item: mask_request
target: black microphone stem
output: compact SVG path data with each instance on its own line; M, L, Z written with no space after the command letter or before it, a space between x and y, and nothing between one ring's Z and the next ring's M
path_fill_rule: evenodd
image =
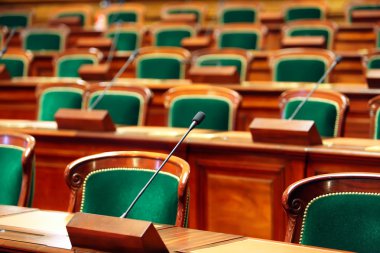
M318 81L311 91L309 92L305 98L297 107L293 113L288 119L289 120L293 120L294 118L298 113L302 107L308 100L311 96L316 90L319 86L325 79L330 72L334 69L336 65L340 62L342 57L341 56L337 56L335 60L328 69L322 76Z
M14 28L12 28L10 33L9 36L8 36L6 41L5 41L3 49L0 52L0 60L6 52L7 52L9 44L14 35L16 31L16 29Z

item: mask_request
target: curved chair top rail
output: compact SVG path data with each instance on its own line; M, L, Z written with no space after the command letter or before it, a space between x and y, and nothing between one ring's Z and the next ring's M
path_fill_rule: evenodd
M36 93L37 101L39 101L39 99L44 92L46 90L52 88L73 88L83 90L83 92L85 92L87 83L83 81L79 81L75 83L41 83L37 85Z
M164 46L162 47L156 47L153 46L149 47L142 47L139 51L139 56L141 55L148 54L157 53L176 54L186 59L190 58L191 57L191 53L187 50L183 48L175 47Z
M285 24L284 25L282 28L283 33L287 30L296 27L311 27L309 28L325 27L331 29L335 32L337 31L338 27L336 23L332 21L328 20L294 20L296 21L292 21Z
M210 48L206 49L203 49L197 50L192 53L192 59L195 60L199 57L204 55L213 54L218 54L222 55L224 54L229 55L234 54L239 55L243 57L247 60L248 64L252 59L253 57L252 53L247 50L236 48L225 48L221 49L215 48Z
M103 59L103 54L99 49L95 48L91 48L87 49L83 48L69 48L62 52L57 54L55 58L55 60L56 60L62 57L67 57L79 55L93 56L96 57L99 62Z
M287 49L282 49L278 50L271 55L270 64L272 66L273 66L275 61L281 58L286 57L293 56L291 57L302 56L307 56L322 57L328 61L328 65L327 67L331 65L335 59L335 55L332 51L324 49L310 48L291 48Z
M372 138L376 129L375 129L377 124L376 121L377 120L376 117L377 111L379 110L380 106L380 95L378 95L370 99L368 103L370 112L370 137Z
M23 50L19 48L8 48L6 54L3 56L11 56L9 55L16 56L22 58L23 58L30 63L33 60L34 56L32 52Z

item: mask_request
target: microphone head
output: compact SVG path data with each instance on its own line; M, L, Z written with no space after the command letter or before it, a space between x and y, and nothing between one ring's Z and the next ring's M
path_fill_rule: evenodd
M336 63L337 64L341 62L343 57L341 55L337 55L335 59Z
M198 125L204 120L205 116L206 116L204 112L200 111L193 117L192 121L197 123L195 124Z

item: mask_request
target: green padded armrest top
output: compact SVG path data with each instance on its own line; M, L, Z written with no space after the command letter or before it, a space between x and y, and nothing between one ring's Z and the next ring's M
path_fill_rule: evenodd
M134 168L108 168L106 169L98 170L91 173L86 177L83 187L83 196L81 206L81 211L90 213L114 216L119 216L126 210L142 188L148 181L155 171L154 170ZM140 219L162 224L175 224L178 205L178 192L179 178L167 172L160 172L135 205L128 216L128 218Z

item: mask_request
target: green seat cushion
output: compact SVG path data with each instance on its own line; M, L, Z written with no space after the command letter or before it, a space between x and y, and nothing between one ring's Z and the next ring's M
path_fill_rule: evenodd
M335 137L337 134L337 128L338 116L337 105L330 101L319 99L310 98L303 106L297 114L294 119L305 120L313 120L320 135L324 137ZM288 119L292 114L299 104L304 98L297 98L289 101L286 105L283 114L283 118Z
M168 125L171 127L178 127L187 128L190 124L194 115L199 111L203 111L207 116L201 124L196 128L210 129L224 131L232 130L232 108L229 102L223 98L215 97L199 97L190 95L188 96L179 97L173 101L170 107L169 116L169 120Z
M74 17L75 17L79 18L80 22L80 26L83 27L85 24L85 18L83 14L78 12L74 12L70 13L63 13L58 15L59 18Z
M23 61L19 59L3 58L4 59L0 59L0 64L4 64L5 65L8 72L12 78L15 77L21 77L27 74L25 73L24 75L25 67L26 67L24 62Z
M107 37L114 39L116 37L117 37L116 46L116 50L119 51L132 51L138 48L139 44L139 40L138 36L136 32L126 32L122 31L124 32L120 32L116 35L117 32L114 32L107 34Z
M108 91L105 95L95 107L94 109L102 109L108 111L112 120L115 124L130 125L139 125L140 121L140 113L142 110L142 99L134 93L121 92L119 93L115 91ZM102 92L97 92L92 95L90 99L90 105L94 103L94 102Z
M289 36L323 36L325 40L325 43L326 47L324 48L328 48L331 43L330 42L330 35L328 31L324 29L300 28L292 30L289 34Z
M194 14L196 18L196 22L199 22L200 20L200 14L197 10L187 9L173 9L168 11L169 14Z
M191 37L192 33L190 31L186 30L163 30L165 31L161 31L156 34L155 46L167 46L182 47L181 43L182 39L186 38Z
M379 217L380 209L380 196L376 195L361 193L341 193L321 196L310 203L304 215L302 236L300 243L306 245L310 245L343 250L361 253L371 253L379 251L380 239L380 221Z
M95 63L93 59L78 58L72 57L73 58L68 58L60 60L57 67L58 68L57 72L57 76L60 77L80 77L79 73L79 69L82 65L87 64L93 64Z
M220 36L219 41L219 47L222 48L240 48L248 50L254 50L258 49L259 45L258 44L259 41L258 34L254 33L242 32L225 32Z
M39 33L33 33L26 37L24 44L25 50L37 51L41 51L45 50L50 51L59 51L61 48L61 37L59 34Z
M296 8L290 9L286 12L285 17L285 21L287 22L295 20L306 19L322 19L323 15L321 10L319 8L305 7Z
M324 73L326 68L326 64L322 61L317 59L304 59L300 58L296 59L291 58L287 59L283 59L276 64L274 68L274 81L293 82L317 82L321 78Z
M62 88L53 88L47 90L41 95L39 103L39 113L38 120L47 121L54 121L54 116L57 111L62 108L80 109L82 105L82 91L78 89Z
M17 205L18 203L21 187L23 169L22 166L22 157L23 149L19 147L7 145L0 145L0 153L1 165L0 176L1 180L0 189L0 204L5 205Z
M21 14L1 14L0 17L0 26L4 26L10 28L20 28L20 27L24 28L28 26L28 16Z
M257 12L251 9L230 9L224 11L222 17L221 22L225 24L228 23L255 23L257 18Z
M101 170L91 174L85 179L81 211L84 212L118 217L125 211L155 171L151 170L129 169L118 168L114 169ZM172 175L164 172L160 172L133 207L127 218L140 219L162 224L175 224L178 205L178 191L179 179Z
M178 79L182 78L182 67L181 60L175 58L154 57L150 58L146 58L139 60L137 66L137 77L140 78L165 79Z
M134 12L115 12L108 15L108 19L107 20L109 25L120 22L127 23L136 23L137 21L137 14Z

